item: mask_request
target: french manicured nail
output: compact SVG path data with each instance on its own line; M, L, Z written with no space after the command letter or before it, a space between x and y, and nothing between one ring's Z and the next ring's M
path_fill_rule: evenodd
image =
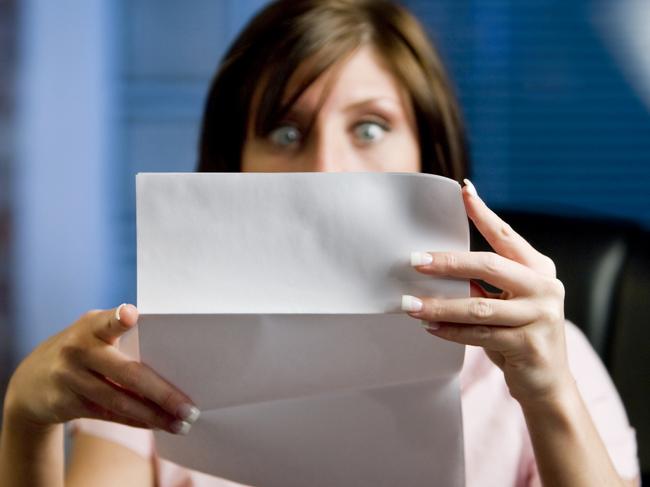
M183 420L188 423L192 424L199 418L200 414L200 410L196 407L188 403L182 403L178 408L177 415Z
M183 435L187 435L189 432L191 428L191 424L186 421L177 420L172 423L170 427L171 431L176 434Z
M424 320L422 320L422 325L425 329L435 331L439 329L440 327L439 323L435 322L431 322Z
M120 321L121 320L120 316L120 312L123 307L126 306L126 303L122 303L116 308L115 315L116 320Z
M433 262L433 257L430 253L426 252L412 252L410 258L411 266L416 266L427 265Z
M478 198L478 194L476 189L472 182L468 179L463 180L467 188L467 190L470 195Z
M421 311L423 307L423 302L418 298L414 296L408 295L403 295L401 302L401 308L403 311L414 312Z

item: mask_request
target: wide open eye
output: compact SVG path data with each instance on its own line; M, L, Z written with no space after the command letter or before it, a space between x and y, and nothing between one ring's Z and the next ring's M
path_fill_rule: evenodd
M355 137L359 143L366 145L378 142L383 139L385 135L390 129L384 124L377 121L364 121L355 125L353 131Z
M293 125L286 124L279 126L270 132L269 136L269 140L275 145L282 148L290 148L294 147L300 143L302 138L302 135L299 129Z

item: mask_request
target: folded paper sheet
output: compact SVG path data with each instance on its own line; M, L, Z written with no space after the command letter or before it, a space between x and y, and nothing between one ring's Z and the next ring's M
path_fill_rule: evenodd
M156 432L157 451L163 458L249 486L387 486L464 485L464 468L458 377L464 348L429 336L415 320L399 312L400 296L406 294L465 297L469 291L467 282L448 279L433 279L413 271L408 262L411 250L468 250L468 227L458 184L445 178L421 174L342 173L330 174L141 174L137 176L139 342L141 359L191 396L203 413L186 438Z

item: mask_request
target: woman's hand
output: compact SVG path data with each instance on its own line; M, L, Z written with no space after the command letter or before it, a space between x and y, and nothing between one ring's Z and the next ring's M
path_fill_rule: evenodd
M564 328L564 287L556 277L554 262L536 250L484 204L477 194L472 184L468 180L462 192L467 214L495 252L445 252L415 253L412 259L415 268L424 274L484 281L502 290L500 294L489 293L476 282L472 280L472 297L463 299L439 299L428 297L403 297L403 309L416 318L429 322L428 330L431 334L450 341L483 347L492 361L503 370L506 382L513 397L523 404L551 400L574 383L567 364Z
M123 305L113 310L88 312L68 328L41 344L21 363L11 379L5 401L5 413L15 420L37 427L46 427L82 417L106 420L138 427L163 429L173 433L187 433L192 423L198 418L199 412L188 397L161 378L149 367L124 355L116 346L121 336L137 323L138 311L133 305Z

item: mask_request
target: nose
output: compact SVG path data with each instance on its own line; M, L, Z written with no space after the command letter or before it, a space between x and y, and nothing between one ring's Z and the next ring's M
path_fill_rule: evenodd
M312 135L311 147L307 157L309 158L308 165L313 172L345 172L347 166L346 162L347 158L346 154L345 145L344 134L338 134L333 130L327 130L323 128L314 127Z

